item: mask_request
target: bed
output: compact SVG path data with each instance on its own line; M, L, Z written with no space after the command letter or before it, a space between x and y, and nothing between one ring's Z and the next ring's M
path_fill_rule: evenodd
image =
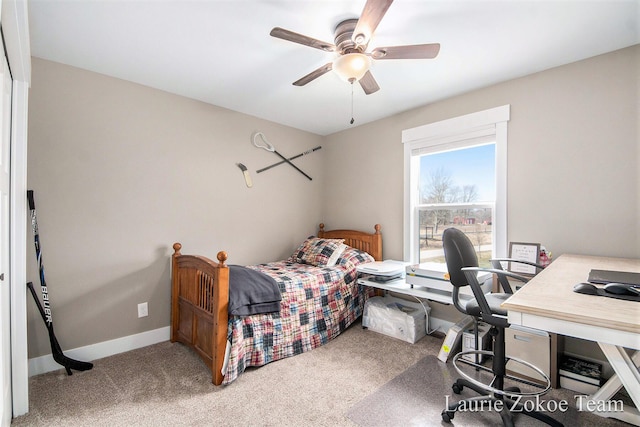
M382 260L382 238L379 224L375 224L373 233L351 230L325 230L324 224L320 224L318 234L305 239L289 259L246 267L227 265L228 255L223 251L217 252L217 262L203 256L181 254L181 243L175 243L172 258L171 340L192 348L212 371L212 383L216 385L232 383L247 367L264 365L273 361L305 352L324 344L337 336L361 315L366 296L356 281L356 265L374 260ZM258 277L264 282L275 281L279 290L278 309L261 313L262 306L268 306L276 302L243 306L236 301L246 301L249 297L238 297L239 276Z

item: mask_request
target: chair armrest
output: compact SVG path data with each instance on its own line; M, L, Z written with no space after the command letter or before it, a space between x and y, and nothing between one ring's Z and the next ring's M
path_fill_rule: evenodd
M460 270L472 272L470 271L481 272L486 272L495 274L498 276L498 280L504 292L507 293L512 294L513 290L508 282L507 278L512 278L521 282L526 283L529 281L529 278L520 275L501 269L494 268L494 269L485 268L477 267L465 267Z
M507 271L500 269L493 269L477 267L465 267L460 270L465 271L469 271L484 272L493 273L497 275L510 277L525 283L529 281L529 278Z
M492 260L491 258L491 262L496 268L496 263L495 265L494 261L501 262L512 262L524 264L536 267L536 268L541 270L545 268L545 266L540 264L528 261L520 260L509 258L493 258Z
M473 292L476 301L480 308L482 320L483 320L491 325L502 327L507 327L508 323L506 317L493 313L477 279L478 272L485 272L503 275L505 273L509 273L503 270L474 267L465 267L460 270L464 273ZM509 285L507 284L508 289L504 291L509 294L513 293Z
M518 260L511 258L495 258L491 259L491 263L495 269L504 270L502 266L501 262L512 262L532 266L536 268L535 274L544 269L545 266L532 262L522 260ZM510 286L506 275L498 275L498 281L501 287L505 290L510 288ZM517 277L517 279L523 282L529 281L527 280L529 279L523 280L524 276ZM512 275L508 277L513 277Z

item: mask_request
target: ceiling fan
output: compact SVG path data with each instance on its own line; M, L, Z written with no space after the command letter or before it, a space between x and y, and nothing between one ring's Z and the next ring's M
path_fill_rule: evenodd
M440 48L439 43L382 47L378 47L367 53L367 47L375 30L387 11L393 0L367 0L362 13L359 19L348 19L339 23L336 28L334 34L335 44L325 42L278 27L272 28L270 35L274 37L322 50L328 52L336 52L340 55L333 61L322 66L294 82L294 86L303 86L333 69L345 80L351 83L358 81L366 94L372 94L380 89L370 70L371 60L404 59L432 59L438 55Z

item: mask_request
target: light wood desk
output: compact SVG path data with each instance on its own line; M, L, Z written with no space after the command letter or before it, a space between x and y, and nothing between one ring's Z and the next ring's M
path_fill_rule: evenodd
M629 301L574 293L572 289L576 283L585 282L591 269L640 272L640 259L607 258L572 255L565 254L561 256L501 305L508 310L509 323L597 342L614 370L616 374L593 395L579 400L583 410L598 408L597 415L616 418L640 426L640 373L637 367L640 361L640 351L640 302ZM607 403L623 385L637 408L630 408L626 404L624 412L609 409L618 409Z

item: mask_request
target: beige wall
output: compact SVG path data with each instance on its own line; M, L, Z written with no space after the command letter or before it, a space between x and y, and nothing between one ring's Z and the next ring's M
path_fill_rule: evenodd
M314 179L310 181L286 164L256 175L255 170L280 160L276 155L253 147L250 140L253 131L262 131L281 153L290 156L322 144L322 137L139 85L47 61L34 58L29 107L28 185L35 193L46 277L50 289L56 333L63 348L69 349L168 326L170 310L169 259L173 242L182 242L184 252L215 256L220 249L229 252L229 263L246 264L286 258L305 237L316 232L318 223L322 221L320 193L323 186L323 149L295 161L297 165ZM38 318L32 302L28 300L29 312L29 357L51 353L42 321ZM39 284L32 242L27 255L29 280ZM255 186L247 189L237 162L247 165ZM137 303L149 301L149 317L137 319Z
M638 156L639 146L638 76L640 72L640 45L510 81L432 104L327 137L326 156L325 217L329 222L365 228L371 223L380 222L383 228L385 258L403 258L403 150L400 133L406 129L507 104L511 104L511 118L508 128L508 240L540 242L556 256L566 252L640 258L640 233Z
M640 45L510 81L432 104L327 137L324 217L327 221L361 229L378 221L382 226L384 257L395 259L403 259L403 152L401 133L406 129L507 104L511 104L511 119L508 125L508 240L513 241L540 242L555 256L566 253L628 257L640 257L640 179L638 169L640 150L638 95L638 77L640 73ZM433 303L432 316L454 321L461 316L452 308Z
M185 252L213 255L220 249L228 250L231 263L246 264L285 258L322 220L330 227L372 230L375 223L382 224L385 258L403 259L403 154L401 130L510 103L508 170L508 239L543 243L555 256L567 252L589 254L640 257L638 95L640 47L636 46L462 95L324 138L188 99L97 74L34 58L29 118L28 186L35 190L44 257L57 334L64 348L74 348L169 325L169 255L172 242L182 241ZM322 144L322 150L295 162L315 179L311 183L286 164L259 175L254 171L279 159L254 147L249 143L252 132L262 130L281 153L292 155ZM30 302L29 327L29 357L50 353L45 331ZM235 162L243 162L252 172L255 187L247 189ZM449 307L435 305L432 315L453 320L457 316ZM149 300L149 318L137 319L136 305ZM29 279L38 282L33 253L27 254Z

